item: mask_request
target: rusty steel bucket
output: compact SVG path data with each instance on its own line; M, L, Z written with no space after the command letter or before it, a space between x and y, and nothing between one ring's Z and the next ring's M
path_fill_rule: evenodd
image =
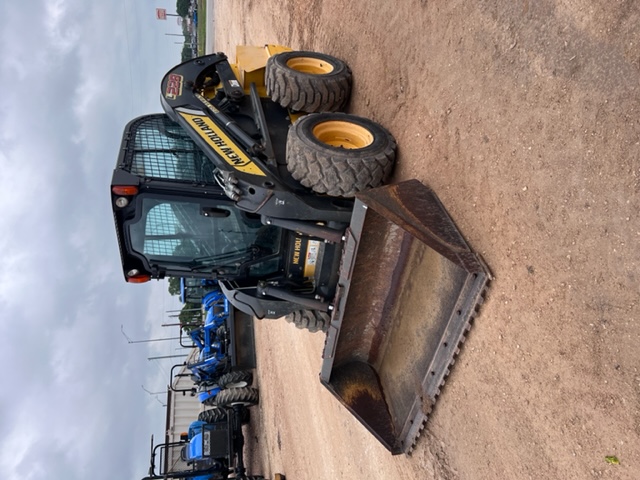
M436 400L483 297L491 276L489 270L480 257L472 252L434 192L415 179L397 184L373 189L358 195L351 223L346 235L336 302L326 341L320 378L322 382L352 414L394 454L410 453Z

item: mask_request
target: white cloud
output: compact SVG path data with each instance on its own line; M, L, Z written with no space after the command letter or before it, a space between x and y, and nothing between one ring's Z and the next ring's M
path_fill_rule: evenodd
M8 306L16 306L19 304L24 292L29 289L29 280L26 276L21 274L27 264L28 258L27 252L18 252L4 253L2 259L3 267L0 271L0 304L5 308ZM6 242L1 242L0 247L5 252L7 252Z
M45 478L43 467L39 465L34 466L25 476L25 466L29 464L29 459L34 455L33 446L37 441L39 434L36 429L29 429L17 427L8 434L12 440L10 444L3 446L0 456L0 467L9 480L29 480L33 478Z
M45 11L45 26L49 42L48 46L53 47L58 53L63 55L68 53L77 46L80 37L81 28L76 24L70 22L69 11L78 7L76 6L69 7L69 2L63 0L50 0L44 3Z
M102 97L109 97L112 93L108 87L107 82L112 79L106 78L102 75L91 72L89 73L85 71L83 74L83 78L76 89L76 94L72 104L74 114L84 121L84 117L94 115L96 111L95 107L96 100ZM79 141L75 137L74 141Z
M147 360L147 356L175 354L175 344L128 345L119 330L122 323L135 339L174 335L175 329L162 329L165 311L173 306L164 281L142 286L127 285L123 280L107 190L125 122L142 112L159 111L159 84L164 71L179 61L179 47L171 48L172 38L163 36L166 26L153 21L153 6L127 0L116 7L109 2L86 2L79 0L37 0L7 4L0 19L0 81L8 88L0 99L0 201L4 208L0 223L0 248L3 253L3 267L0 271L0 307L4 321L0 327L0 360L6 367L4 381L12 390L0 392L0 468L4 478L26 480L50 477L68 480L142 477L147 466L148 434L164 429L164 410L140 388L141 384L160 391L168 383L168 368ZM106 465L96 473L95 465Z
M0 125L4 132L14 137L16 141L10 143L0 154L0 164L2 168L2 176L0 176L0 201L3 206L3 213L0 222L10 220L29 220L29 215L24 216L28 211L26 207L31 205L36 196L45 206L51 189L47 184L46 177L53 173L50 169L54 166L43 160L43 152L39 146L33 142L28 142L23 122L13 123L9 119L5 119ZM9 233L7 229L3 228L5 234Z
M13 77L15 81L24 81L27 77L31 70L30 66L28 66L24 58L20 58L16 56L6 56L0 60L2 69L7 76ZM3 139L10 139L13 138L5 132L2 132Z

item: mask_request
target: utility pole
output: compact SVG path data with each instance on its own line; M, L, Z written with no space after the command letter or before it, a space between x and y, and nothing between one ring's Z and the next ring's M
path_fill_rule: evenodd
M176 337L162 338L154 339L136 340L132 340L128 337L124 331L123 326L122 324L121 327L121 331L123 335L126 339L129 344L144 343L172 340L179 340L182 338L180 337Z
M181 358L188 357L188 355L187 354L183 354L181 355L169 355L163 356L147 357L148 361L160 359L173 358Z

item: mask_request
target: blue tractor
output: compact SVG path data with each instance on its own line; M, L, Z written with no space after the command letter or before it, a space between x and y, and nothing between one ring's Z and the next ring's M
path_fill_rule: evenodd
M172 378L183 375L189 375L196 386L189 389L178 389L171 387L176 391L188 392L198 396L198 400L205 405L217 406L219 401L226 402L229 395L233 399L238 393L225 391L231 389L246 388L250 386L253 380L252 370L255 366L255 351L253 331L253 318L232 308L214 280L181 279L181 300L185 303L201 303L205 313L203 325L193 329L189 333L190 338L199 351L196 361L174 366L172 370ZM186 367L182 373L174 374L176 368Z
M257 398L246 397L221 408L216 408L201 412L197 420L191 423L188 432L182 434L179 442L165 443L154 446L152 437L152 444L149 474L143 480L175 479L214 480L228 479L263 480L262 476L247 475L243 455L244 438L241 426L248 422L248 408Z

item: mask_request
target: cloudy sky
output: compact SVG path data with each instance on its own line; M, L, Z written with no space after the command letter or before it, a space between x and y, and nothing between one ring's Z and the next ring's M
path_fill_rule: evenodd
M181 33L173 17L163 23L155 19L156 6L175 13L175 0L115 0L107 2L88 2L84 0L25 0L4 2L0 20L0 166L0 201L4 207L0 220L0 250L3 264L0 270L0 354L2 387L0 394L0 473L8 480L55 479L140 479L148 470L149 434L163 435L165 408L141 386L153 392L165 390L171 361L148 361L146 357L180 353L168 342L128 344L120 328L133 340L174 336L178 332L159 326L169 320L166 311L176 306L166 292L166 284L126 285L122 276L109 201L108 187L125 123L137 115L160 111L159 86L164 71L179 62L181 46L173 43L181 39L164 33Z

